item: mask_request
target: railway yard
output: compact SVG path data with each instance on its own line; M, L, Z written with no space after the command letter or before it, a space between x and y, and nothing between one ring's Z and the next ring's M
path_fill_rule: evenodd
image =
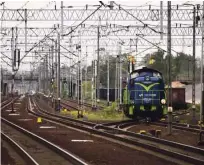
M11 163L26 164L24 163L41 164L138 164L165 164L204 164L204 147L198 144L198 140L199 126L186 126L183 124L173 123L173 131L172 135L168 135L165 122L160 122L144 123L140 121L125 120L116 122L96 123L89 121L85 121L72 118L53 111L51 107L41 98L45 96L23 96L15 98L14 107L14 113L11 113L11 102L2 103L1 112L2 134L2 157L2 164ZM157 130L158 135L151 133ZM76 102L72 102L73 106L78 104ZM40 116L42 122L38 122Z
M1 27L0 32L1 94L0 99L1 125L1 165L204 165L204 1L103 1L5 1L0 2Z

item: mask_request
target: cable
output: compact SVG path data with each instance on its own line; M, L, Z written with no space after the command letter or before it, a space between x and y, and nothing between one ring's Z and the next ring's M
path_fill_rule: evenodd
M136 17L131 13L123 8L121 6L114 2L114 4L115 4L121 8L119 9L121 9L130 15L138 21L144 25L144 27L146 27L155 32L155 33L164 34L161 32L157 31L149 26L147 26L149 25L145 23Z
M4 61L3 62L7 64L8 66L12 67L11 64L10 64L2 58L0 59Z
M72 30L68 33L66 34L61 35L63 36L67 36L77 29L82 23L83 25L83 21L84 22L88 19L94 14L95 14L95 12L99 10L102 6L101 4L97 9L86 18Z
M5 57L10 60L13 60L11 58L7 56L2 52L0 53Z
M30 51L29 49L26 54L20 59L20 63L26 56L26 55L36 47L44 40L54 31L56 31L54 30L56 29L52 30L49 34L45 35L46 36L42 39L31 48L30 47Z

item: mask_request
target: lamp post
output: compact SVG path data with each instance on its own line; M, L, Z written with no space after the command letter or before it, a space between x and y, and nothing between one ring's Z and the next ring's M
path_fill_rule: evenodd
M59 96L58 101L58 111L60 111L60 100L61 100Z
M13 101L14 96L13 92L14 88L14 81L15 73L16 72L12 71L12 87L11 91L12 97L12 108L11 113L14 113L14 99Z

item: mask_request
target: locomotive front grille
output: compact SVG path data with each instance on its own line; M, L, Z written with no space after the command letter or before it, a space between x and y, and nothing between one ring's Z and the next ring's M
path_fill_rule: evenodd
M145 112L146 111L151 111L151 105L144 105Z

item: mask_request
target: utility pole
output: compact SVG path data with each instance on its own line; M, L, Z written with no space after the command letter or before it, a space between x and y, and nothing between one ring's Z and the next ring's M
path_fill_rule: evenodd
M121 109L122 101L122 62L121 58L122 60L121 56L122 50L121 52L122 46L122 44L120 44L119 47L119 76L120 74L119 79L119 91L120 103L120 107Z
M100 44L99 46L100 42L99 44L100 33L100 29L98 28L100 28L98 25L97 30L97 102L100 101Z
M57 59L58 53L57 40L55 40L55 76L54 74L55 78L55 83L54 81L55 84L55 93L54 91L55 95L55 101L56 99L55 103L57 100L57 89L56 88L58 88L57 85L58 85L57 82L57 74L58 76L57 71L57 62L58 60ZM56 106L56 103L55 104ZM56 108L56 110L57 110L57 109Z
M79 31L80 39L80 50L79 48L80 52L79 51L80 58L79 56L80 60L79 67L80 67L79 70L80 75L79 80L79 86L80 88L79 87L80 91L80 107L82 111L82 104L83 96L82 81L83 81L82 78L82 73L83 75L82 70L82 50L81 35L81 31Z
M15 50L17 50L18 37L18 28L16 26L16 32L15 45ZM17 61L13 61L15 62ZM15 63L15 64L16 64L17 63Z
M94 109L98 108L96 107L97 105L96 106L97 95L96 91L97 87L97 60L94 60L94 72L95 70L94 77L94 86L95 90L94 97Z
M46 72L44 73L46 73L45 78L46 76L45 82L46 80L46 86L45 91L46 89L46 95L48 95L48 88L49 90L48 85L49 81L48 76L48 65L49 67L48 62L48 54L46 54L45 58L46 56L45 64L46 68Z
M80 109L82 109L82 70L81 61L82 63L81 58L81 50L82 52L81 43L81 33L79 30L80 41L80 45L78 51L79 49L79 59L78 63L79 67L78 65L79 75L79 83L78 81L79 85L78 84L79 91L78 95L79 101Z
M25 53L27 53L27 10L26 8L24 13L25 15L24 14L25 20Z
M72 55L70 52L70 62L69 75L69 96L71 99L73 91L72 88L72 62L73 58L72 60ZM70 39L70 43L69 48L70 46L70 50L72 53L72 35L71 33Z
M14 70L14 29L12 26L11 30L12 32L11 45L11 51L12 65L12 70Z
M78 52L78 59L77 72L77 94L78 106L80 103L80 99L79 96L80 98L79 91L79 85L80 71L80 61L79 54L79 50L77 50Z
M61 100L60 95L60 34L58 31L58 37L57 35L58 39L58 46L57 44L58 48L57 46L58 50L58 62L57 60L58 64L57 77L57 91L58 105L58 111L60 111L60 98Z
M160 39L163 40L163 1L160 1L160 33L161 31L160 35Z
M118 91L117 93L118 89L117 87L118 77L118 54L116 57L116 64L115 77L115 102L117 102L118 96L117 98Z
M201 60L201 94L200 109L200 129L202 132L202 125L204 121L204 1L203 3L203 10L202 14L203 12L202 19L202 45Z
M64 22L63 11L64 7L63 6L63 1L61 1L61 33L60 31L62 40L63 38L63 27L64 29L63 25L64 27Z
M167 23L168 27L167 36L168 34L167 39L167 51L169 58L168 72L169 74L168 95L168 134L170 134L171 136L172 130L172 110L173 112L172 103L172 95L171 78L171 55L172 57L171 52L171 1L168 1L168 25Z
M193 77L192 92L192 121L195 122L195 50L196 49L195 45L196 47L195 42L196 42L195 40L195 36L196 20L196 8L194 5L193 10L193 58L192 62L193 70Z
M53 66L54 56L54 47L52 44L51 49L51 81L52 93L51 91L52 97L52 107L53 109L54 95L54 70Z
M14 66L14 29L12 26L12 31L11 46L11 50L12 64L12 86L11 90L12 98L12 109L11 113L14 113L14 101L13 98L14 100L13 96L14 98L13 94L14 96L13 92L14 88L13 90L14 86L14 74L15 76L14 69L15 69Z
M94 106L94 78L95 72L94 67L95 69L94 60L92 60L92 79L91 90L91 94L92 106L92 110Z
M107 51L107 104L109 107L109 89L110 91L109 87L110 83L109 85L110 81L109 83L110 79L110 75L109 72L110 74L109 65L109 55Z
M49 47L48 52L48 83L47 81L49 92L49 97L51 97L51 94L50 96L52 89L51 88L51 84L50 86L51 82L50 84L52 77L52 70L51 57L51 47Z
M86 47L86 61L85 68L86 66L85 75L85 86L84 99L85 101L87 98L87 84L88 86L87 81L87 65L88 67L87 60L88 55L87 50L87 45ZM83 102L83 104L84 104L84 103Z

